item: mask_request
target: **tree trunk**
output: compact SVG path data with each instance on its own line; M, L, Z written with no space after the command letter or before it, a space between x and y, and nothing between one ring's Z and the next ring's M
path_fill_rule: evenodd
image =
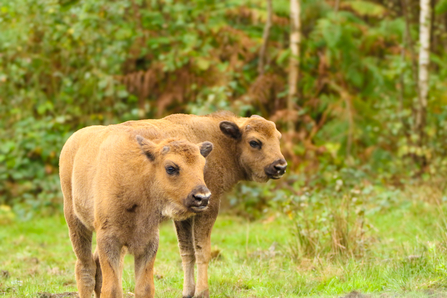
M297 95L297 90L299 70L299 59L300 53L299 49L301 36L300 35L300 5L299 0L291 0L290 5L290 19L291 23L290 40L290 46L291 54L290 61L289 76L288 80L289 88L287 106L289 112L294 110L294 103L296 99ZM288 123L288 130L290 131L294 130L294 126L293 122L289 116Z
M402 12L404 16L405 20L405 36L407 47L410 52L411 58L412 72L414 83L416 87L416 91L419 97L418 77L417 62L417 60L411 35L410 26L411 21L408 9L412 7L409 5L408 0L401 0L401 4Z
M428 79L429 75L428 68L429 64L430 42L430 29L431 21L430 23L431 13L430 0L420 0L420 30L419 39L420 43L419 60L418 87L419 91L417 113L416 112L415 126L418 137L418 152L417 153L420 157L420 162L422 166L426 166L426 159L423 150L425 138L424 130L426 122L427 99L428 91Z
M270 33L270 29L272 24L272 0L267 0L267 18L263 34L263 44L260 51L258 65L258 72L261 76L264 72L264 63L266 52L269 37Z

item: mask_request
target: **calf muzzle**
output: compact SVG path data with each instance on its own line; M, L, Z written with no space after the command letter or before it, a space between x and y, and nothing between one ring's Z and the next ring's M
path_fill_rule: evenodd
M282 158L275 161L269 165L264 169L267 176L271 179L278 179L282 177L286 171L287 165L287 163L285 159Z
M209 200L211 196L211 193L207 187L203 185L200 185L192 190L186 199L185 205L188 209L189 208L195 212L200 212L206 210L208 206Z

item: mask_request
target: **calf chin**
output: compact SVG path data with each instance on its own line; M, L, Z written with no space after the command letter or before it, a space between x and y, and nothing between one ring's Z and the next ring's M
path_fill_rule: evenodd
M182 221L194 215L195 213L184 206L171 203L172 204L168 204L163 208L162 212L162 216L166 218L166 217L172 219L176 221Z
M266 174L262 175L263 176L253 173L251 175L251 181L254 181L260 183L264 183L266 182L270 179L269 176L265 175Z

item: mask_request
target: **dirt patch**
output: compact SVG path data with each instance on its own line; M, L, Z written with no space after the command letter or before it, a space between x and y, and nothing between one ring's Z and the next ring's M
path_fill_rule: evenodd
M362 294L361 293L356 291L352 291L352 292L348 294L345 296L339 297L342 298L368 298L372 297L370 295Z
M74 298L72 297L78 298L79 296L80 295L76 292L70 292L58 293L54 293L54 294L46 292L41 292L43 293L38 293L38 298L62 298L69 297ZM136 296L133 293L129 292L123 296L126 298L132 298Z
M79 297L78 293L76 292L72 292L56 293L54 294L46 292L42 292L44 293L38 293L38 297L41 298L56 298L73 297Z
M424 291L417 292L399 293L385 293L379 294L381 293L373 294L363 294L359 292L355 291L353 291L349 293L344 296L339 296L339 298L447 298L447 293L439 291L431 290L426 290Z
M10 275L9 271L5 270L0 270L0 276L1 278L5 278L6 279L10 277Z

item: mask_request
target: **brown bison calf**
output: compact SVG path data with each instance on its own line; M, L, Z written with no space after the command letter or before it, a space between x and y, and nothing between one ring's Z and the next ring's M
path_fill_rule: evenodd
M256 115L249 118L235 116L227 111L203 116L176 114L157 120L151 120L129 121L121 125L131 127L138 131L150 130L155 127L172 137L181 137L193 142L211 141L214 145L213 153L207 160L205 171L205 181L213 196L206 211L190 218L175 221L184 273L183 297L209 297L208 276L207 271L209 262L211 258L211 232L219 210L220 198L238 182L244 180L249 181L266 182L270 179L280 179L285 172L287 163L280 151L280 141L281 135L274 123ZM198 283L195 284L194 271L195 262L197 266Z
M167 139L153 129L138 131L125 126L112 125L87 127L73 134L65 144L60 157L60 173L61 185L64 197L64 213L68 225L73 248L77 258L75 272L80 297L91 297L94 290L97 297L122 297L121 277L124 256L127 251L135 256L135 297L154 297L153 267L158 246L158 226L161 220L167 217L177 220L184 220L191 216L206 211L211 194L204 182L205 157L211 152L213 145L209 142L204 142L197 145L175 139ZM96 231L97 247L94 255L92 255L92 231ZM158 142L153 139L162 137Z

